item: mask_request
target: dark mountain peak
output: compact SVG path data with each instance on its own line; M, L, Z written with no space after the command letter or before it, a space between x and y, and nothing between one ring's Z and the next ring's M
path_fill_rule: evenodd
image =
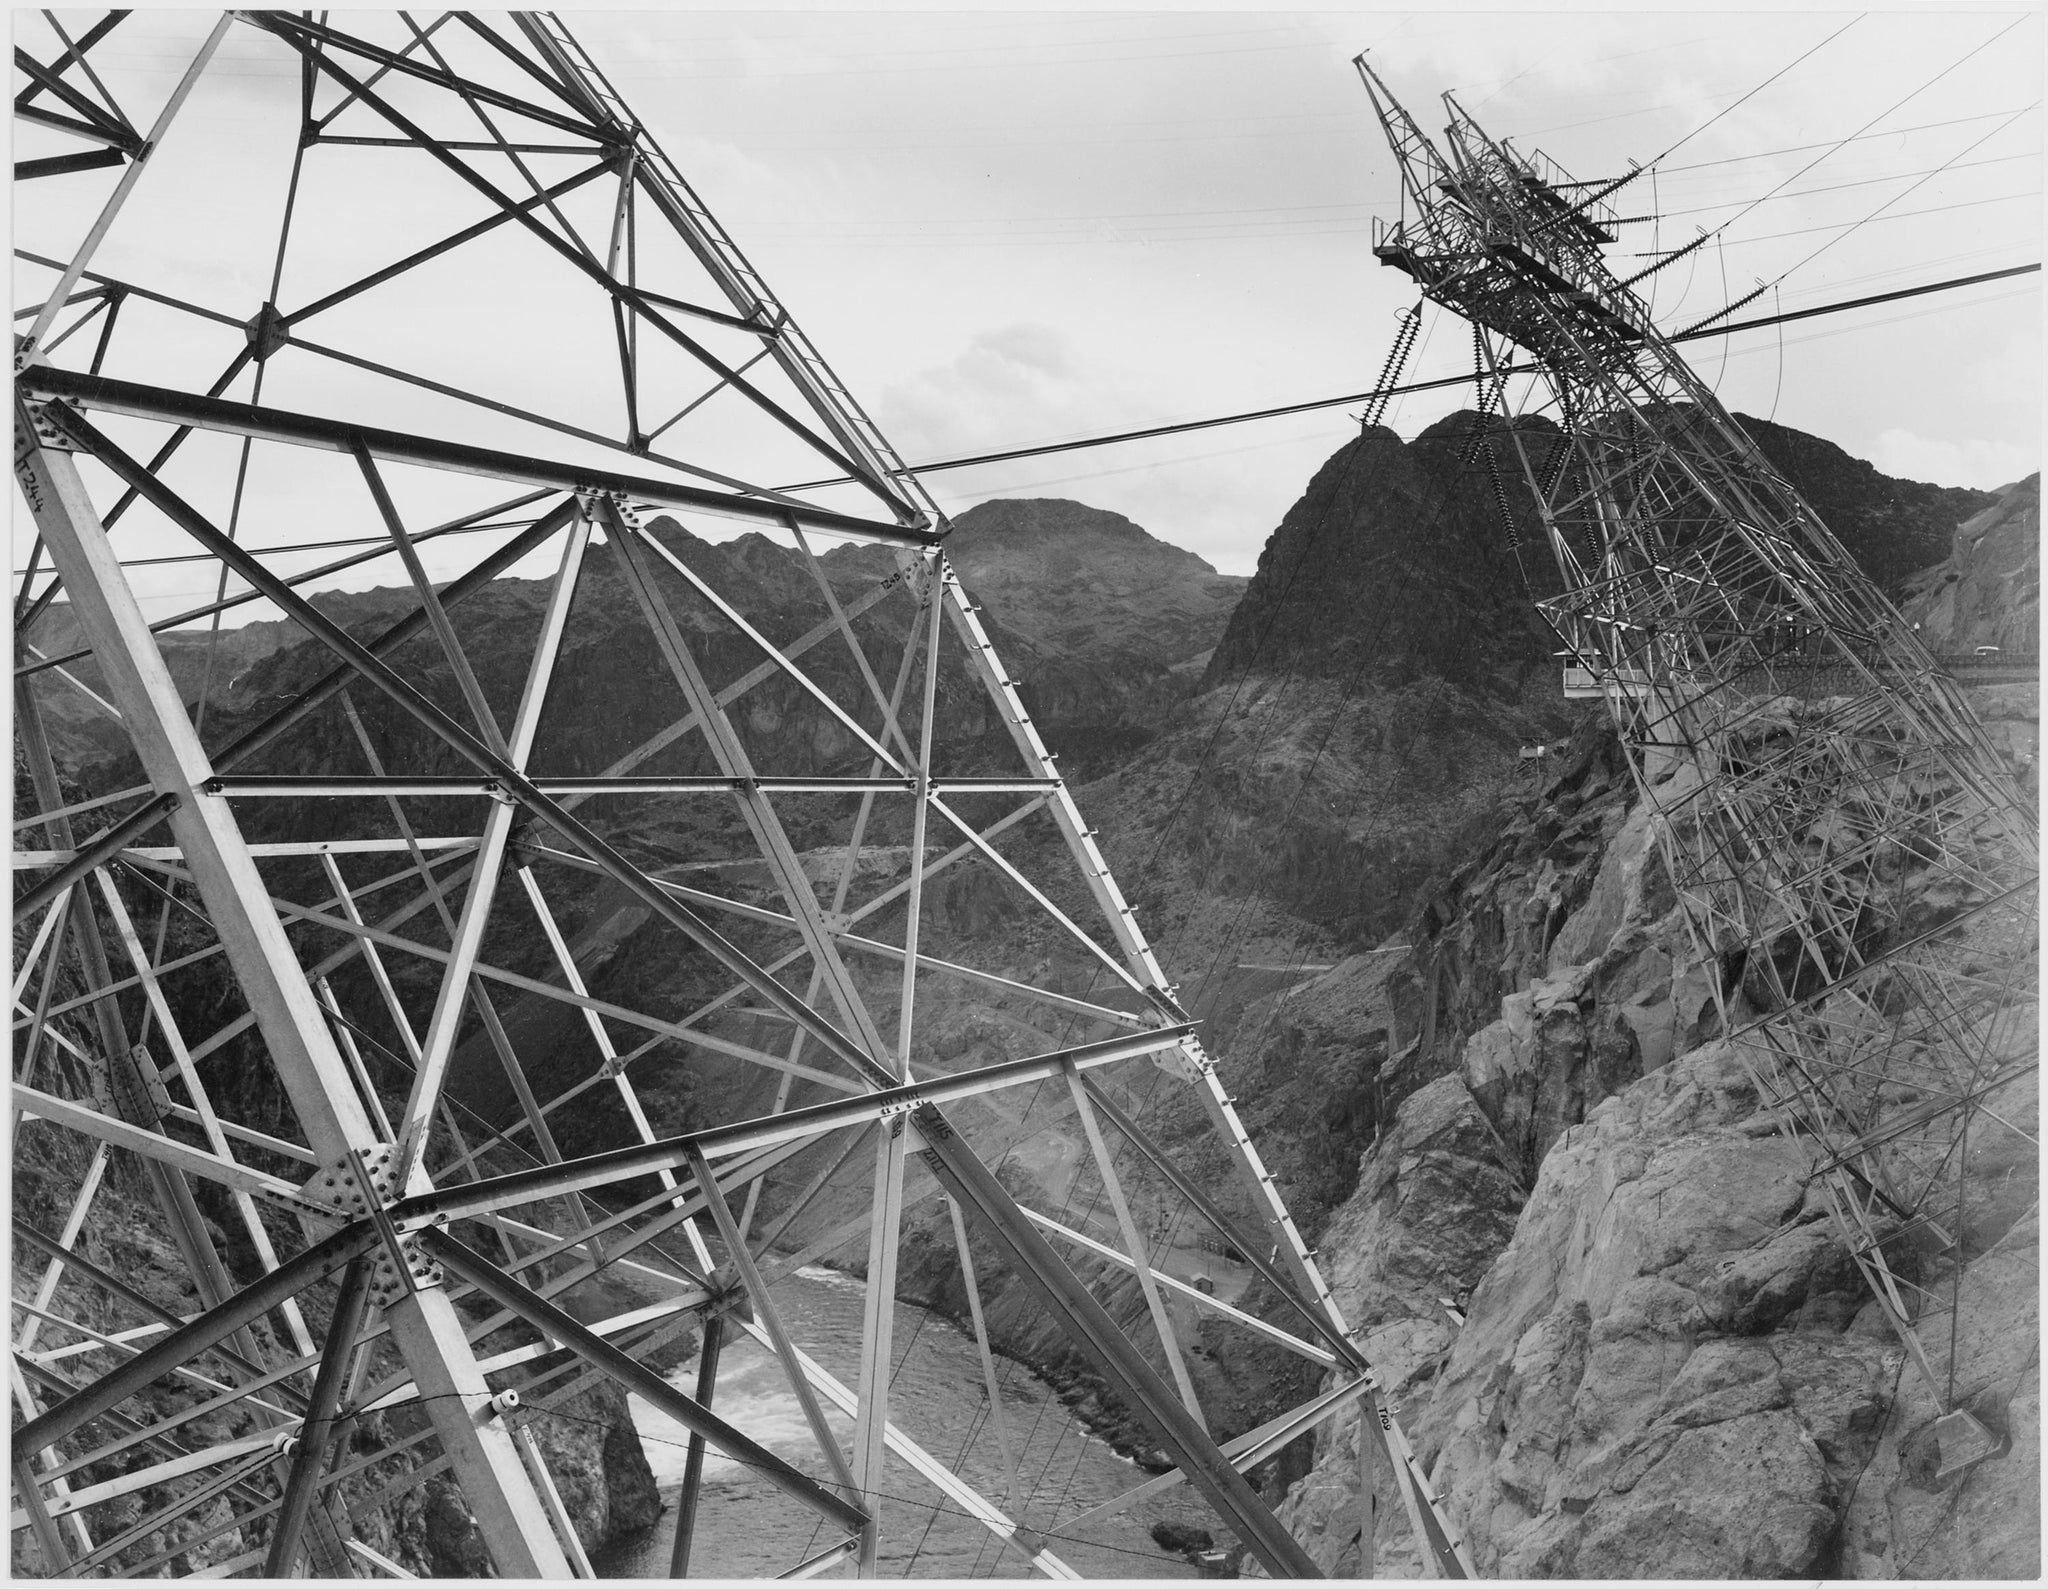
M1555 437L1559 432L1556 424L1542 415L1521 416L1510 420L1496 414L1482 414L1477 411L1460 409L1425 427L1415 438L1416 444L1453 442L1464 445L1476 435L1502 434L1511 429L1520 430L1527 436Z
M992 499L960 513L945 546L967 588L985 602L1006 630L1043 654L1064 656L1092 667L1141 674L1162 663L1169 667L1200 657L1213 646L1247 582L1242 577L1221 575L1199 555L1161 540L1122 515L1064 499Z
M1392 685L1421 675L1512 694L1548 664L1555 641L1532 613L1533 599L1555 591L1557 576L1529 501L1516 451L1501 440L1511 427L1539 470L1560 431L1542 415L1511 420L1462 409L1432 423L1409 443L1378 427L1347 443L1322 464L1263 549L1255 577L1208 667L1205 688L1253 671L1345 678L1367 666L1367 677ZM1957 525L1996 501L1991 493L1889 478L1828 441L1770 422L1736 416L1769 460L1814 507L1844 546L1888 593L1897 596L1909 575L1947 556ZM1511 524L1503 523L1491 477L1498 471Z
M1372 432L1348 442L1323 464L1262 551L1257 572L1206 672L1205 686L1236 678L1246 670L1344 678L1365 667L1376 681L1394 686L1425 674L1471 684L1489 678L1508 695L1519 693L1524 674L1546 660L1551 643L1532 613L1531 592L1495 502L1483 456L1467 456L1478 416L1466 411L1437 422L1410 444ZM1519 493L1508 492L1514 534L1526 542L1538 538L1533 514ZM1526 566L1544 594L1551 589L1547 558L1529 558Z
M714 543L697 536L668 516L651 519L647 527L657 541L723 598L747 613L799 613L806 623L823 612L822 600L796 554L752 530L730 541ZM601 566L610 569L608 557Z
M1066 498L996 498L979 503L954 517L955 536L978 539L993 532L1011 536L1048 536L1084 532L1100 536L1149 541L1155 539L1126 516Z
M987 571L1019 555L1064 557L1077 554L1091 561L1136 559L1143 565L1215 576L1215 568L1198 555L1157 538L1123 515L1060 498L1001 498L982 502L956 516L946 548L965 577L978 568Z

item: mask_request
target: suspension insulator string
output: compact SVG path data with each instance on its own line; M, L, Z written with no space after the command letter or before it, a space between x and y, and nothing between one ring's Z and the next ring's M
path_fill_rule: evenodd
M1485 447L1486 460L1492 490L1496 505L1510 549L1519 550L1522 543L1519 529L1513 517L1502 479L1495 447L1489 439Z
M1398 383L1419 331L1421 311L1419 305L1401 311L1401 324L1382 371L1361 417L1361 431L1381 424L1392 394L1391 389Z

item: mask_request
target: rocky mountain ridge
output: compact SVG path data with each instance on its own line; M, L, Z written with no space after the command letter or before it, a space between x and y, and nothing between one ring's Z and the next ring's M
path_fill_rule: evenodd
M984 608L984 619L1046 740L1083 776L1129 753L1188 693L1246 584L1117 515L1060 499L999 499L963 511L946 543L950 559ZM186 699L209 695L212 713L233 719L283 695L327 666L295 622L272 618L219 629L189 628L164 633L158 642ZM825 618L830 609L796 553L757 533L711 543L658 516L652 523L672 551L773 638L787 642ZM456 627L488 676L493 659L516 658L546 596L545 580L504 578L453 609ZM119 735L75 689L46 690L45 709L59 756L74 767L111 752ZM639 651L611 655L593 640L561 672L561 688L585 701L634 698ZM373 635L417 606L410 588L315 593L313 605L358 636ZM897 574L895 555L880 545L840 545L819 558L833 592L849 603ZM66 603L59 601L39 620L34 639L43 657L62 657L82 643ZM945 724L952 737L978 737L990 729L976 691L954 688L952 706L967 715ZM619 591L602 588L583 604L587 620L627 619L632 605ZM69 666L81 683L98 689L98 669L89 657ZM700 614L694 627L707 642L725 626ZM846 750L835 742L819 746L805 764ZM832 670L846 665L829 653L811 661ZM593 578L603 587L609 570L594 558Z

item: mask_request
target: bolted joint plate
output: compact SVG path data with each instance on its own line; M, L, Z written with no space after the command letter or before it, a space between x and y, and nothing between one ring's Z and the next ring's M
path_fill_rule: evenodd
M896 571L880 582L880 589L887 592L900 586L905 588L921 606L932 596L934 564L912 551L899 550L896 555Z
M384 1142L362 1151L361 1156L344 1155L316 1172L302 1187L302 1195L310 1202L334 1210L348 1219L369 1216L373 1197L379 1208L396 1195L392 1173L393 1145ZM367 1195L361 1179L365 1171L369 1181Z
M1178 1080L1188 1083L1200 1083L1211 1067L1198 1044L1190 1041L1157 1051L1150 1056L1153 1064Z
M244 334L254 359L260 364L265 361L289 341L290 329L289 324L274 303L266 303L244 326Z
M345 1220L378 1218L388 1237L375 1251L370 1286L371 1302L385 1309L418 1289L442 1285L442 1267L421 1249L413 1235L397 1232L381 1217L383 1208L396 1197L393 1145L382 1142L357 1154L344 1156L316 1172L301 1188L306 1201L330 1210Z
M16 437L17 455L32 445L54 451L75 452L78 446L52 416L51 410L59 405L53 402L22 401L18 406L18 411L26 417L28 434Z
M124 1118L145 1124L152 1130L159 1130L172 1113L172 1101L146 1045L138 1043L131 1046L128 1064L114 1064L106 1067L112 1097L117 1103Z
M376 1251L369 1287L371 1302L379 1308L387 1308L418 1290L437 1288L443 1284L444 1274L441 1265L422 1249L413 1235L398 1237L396 1258L388 1245ZM399 1258L403 1259L404 1268L400 1267Z

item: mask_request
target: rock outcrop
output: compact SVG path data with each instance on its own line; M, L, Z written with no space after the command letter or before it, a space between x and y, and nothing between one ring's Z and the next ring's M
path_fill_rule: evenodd
M1513 529L1502 523L1483 460L1488 444L1498 449L1497 467L1516 468L1503 422L1463 411L1436 422L1408 444L1383 426L1369 429L1330 457L1269 537L1252 580L1206 670L1205 687L1234 683L1246 674L1300 673L1394 687L1427 676L1513 701L1547 669L1552 641L1532 610L1529 597L1557 586L1524 492L1506 498ZM1522 423L1525 442L1546 457L1556 428L1539 418ZM1537 542L1537 555L1517 556L1516 539Z
M1811 1155L1760 1104L1746 1067L1720 1036L1710 985L1691 955L1646 809L1636 804L1605 728L1586 724L1542 792L1509 807L1497 836L1420 906L1401 958L1374 973L1365 998L1357 969L1338 966L1278 1003L1268 1044L1349 1055L1351 1084L1368 1095L1355 1190L1330 1214L1319 1241L1334 1287L1483 1577L2033 1577L2039 1570L2038 1224L2029 1211L1961 1275L1960 1350L1976 1378L1955 1393L2003 1450L1964 1473L1945 1472L1935 1398L1869 1294L1810 1177ZM1329 1573L1359 1571L1358 1422L1346 1415L1318 1432L1312 1468L1291 1490L1283 1514ZM1397 1576L1420 1571L1395 1493L1382 1473L1378 1571ZM1977 692L1991 711L2032 722L2032 685ZM2017 1208L2031 1207L2034 1164L1983 1167L2018 1177ZM1946 1371L1946 1331L1929 1333L1936 1375ZM1318 1084L1335 1091L1345 1072L1334 1060ZM2032 1093L2009 1103L2031 1125ZM1939 1262L1919 1280L1939 1290Z
M1957 527L1941 561L1921 570L1905 582L1900 610L1920 626L1924 641L1937 653L1967 653L1986 645L2030 655L2037 651L2040 616L2040 477L2037 473L1998 492L1994 500Z

